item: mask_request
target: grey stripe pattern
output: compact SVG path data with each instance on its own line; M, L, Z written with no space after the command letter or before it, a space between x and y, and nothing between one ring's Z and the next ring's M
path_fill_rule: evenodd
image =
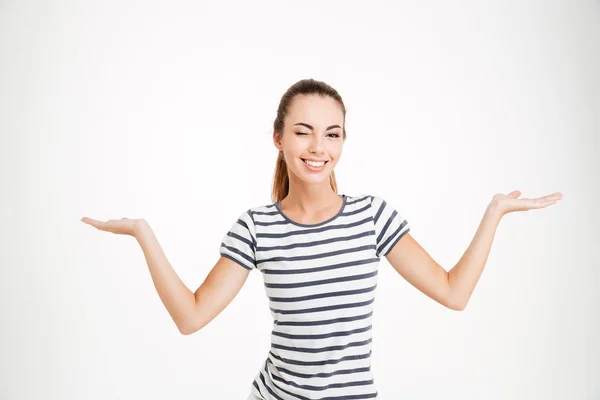
M376 399L378 395L371 369L372 321L377 283L379 262L410 229L406 220L396 209L380 197L371 195L349 196L342 194L343 204L336 215L318 224L303 224L295 222L283 213L277 203L251 208L240 215L221 242L220 253L248 270L258 269L262 274L273 320L270 350L261 369L256 375L251 387L252 394L263 400L313 399L330 400L355 399Z

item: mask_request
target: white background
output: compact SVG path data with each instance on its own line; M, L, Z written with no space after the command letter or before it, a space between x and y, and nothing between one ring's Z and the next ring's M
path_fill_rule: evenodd
M340 193L381 195L409 220L413 237L448 271L468 247L492 195L517 189L530 198L561 191L565 199L548 208L509 214L500 223L486 267L465 311L447 310L412 287L382 258L374 322L373 371L381 399L596 399L600 394L599 196L600 188L600 1L477 1L363 2L302 0L294 2L102 1L92 2L4 1L0 2L0 234L0 313L0 399L246 399L253 379L267 356L272 322L260 272L253 272L235 300L207 326L189 337L180 334L157 295L140 248L134 238L98 231L79 219L144 218L149 222L174 269L193 292L202 282L218 258L220 241L240 213L251 207L268 204L277 151L271 140L272 126L279 99L290 85L304 77L323 80L338 90L346 103L348 138L336 171Z

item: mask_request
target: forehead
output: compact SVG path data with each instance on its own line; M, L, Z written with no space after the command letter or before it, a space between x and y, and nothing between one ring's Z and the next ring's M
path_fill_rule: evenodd
M330 125L336 123L343 127L343 112L339 103L329 96L323 97L316 95L300 95L295 97L291 105L288 118L291 123L302 122L313 123L317 125Z

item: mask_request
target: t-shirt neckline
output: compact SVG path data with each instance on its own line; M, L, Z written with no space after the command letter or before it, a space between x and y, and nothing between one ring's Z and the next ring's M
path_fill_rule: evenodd
M294 221L285 215L282 211L280 207L280 202L278 201L274 203L275 206L279 214L287 221L295 225L303 227L315 227L323 225L328 223L334 220L340 216L343 212L345 208L347 201L347 197L345 194L341 194L338 196L342 197L343 202L341 207L339 211L333 216L324 221L318 223L312 224L304 224Z

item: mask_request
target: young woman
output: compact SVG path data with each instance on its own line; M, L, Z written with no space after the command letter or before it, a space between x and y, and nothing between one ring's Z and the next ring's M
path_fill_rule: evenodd
M334 169L340 159L346 135L344 102L336 90L323 82L307 79L293 84L281 99L274 124L273 140L278 152L271 204L249 208L240 215L222 240L219 260L194 294L183 284L168 262L146 220L121 219L103 222L87 218L81 220L103 231L134 236L142 248L159 296L182 334L192 334L208 324L229 304L242 287L251 271L256 269L262 273L274 322L271 337L271 349L252 383L249 399L277 400L288 399L375 399L378 394L371 371L372 319L380 258L384 256L398 273L420 291L442 305L454 310L464 310L485 265L498 223L506 213L546 207L562 199L562 194L558 193L534 199L520 198L520 191L493 195L472 242L457 265L447 272L412 238L407 220L389 203L379 196L338 194Z

